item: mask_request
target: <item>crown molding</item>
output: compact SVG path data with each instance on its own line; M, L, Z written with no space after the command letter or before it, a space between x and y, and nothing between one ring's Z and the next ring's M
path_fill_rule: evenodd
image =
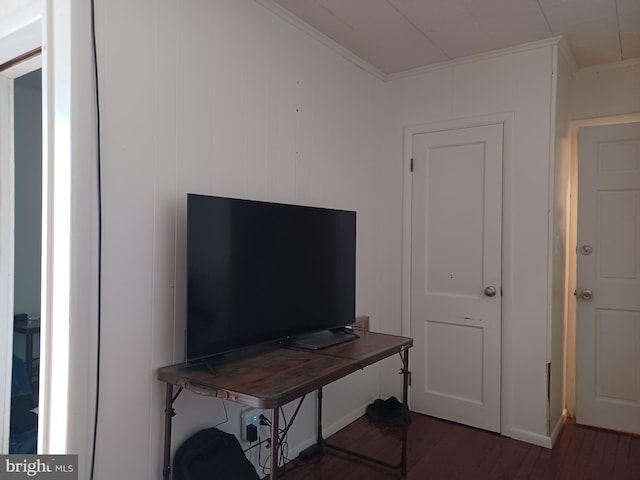
M640 58L633 58L628 60L590 66L581 68L576 71L579 73L592 73L608 71L613 70L631 68L635 68L640 67Z
M449 68L508 55L520 53L541 48L557 46L563 37L553 37L520 45L498 49L470 56L455 59L401 72L390 74L386 76L387 80L392 80L425 74L445 68Z
M321 43L359 68L369 73L375 77L383 81L387 81L387 74L355 54L345 48L318 30L291 13L273 0L253 0L257 3Z
M564 37L560 37L558 44L558 51L564 58L566 60L573 77L575 75L579 68L576 62L572 52L569 47L567 42Z
M557 47L560 52L566 59L572 72L575 73L578 69L576 62L565 40L559 36L495 50L426 66L395 73L387 74L339 44L280 5L273 0L253 0L257 3L329 48L361 69L386 82L397 79L420 75L442 69L528 51L548 47Z

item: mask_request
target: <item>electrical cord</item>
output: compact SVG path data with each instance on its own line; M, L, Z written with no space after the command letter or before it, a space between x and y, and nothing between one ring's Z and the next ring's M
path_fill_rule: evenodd
M246 453L261 445L266 443L270 443L270 438L262 440L260 436L257 442L250 442L250 446L242 451L244 452L242 453Z
M267 426L271 427L271 422L264 414L260 414L259 418L260 420L260 425Z
M225 420L222 421L215 425L214 426L213 428L216 428L228 422L229 419L227 409L225 400L223 398L222 402L225 414Z
M279 467L285 467L289 460L288 456L289 452L288 437L288 433L299 411L306 396L306 395L300 399L290 420L287 420L284 409L280 406L280 413L283 420L284 428L278 428L278 459L277 463ZM266 457L263 465L261 458L261 452L261 447L258 451L258 465L266 476L270 471L270 466L268 466L268 460L271 454ZM259 415L260 425L269 427L270 432L272 432L272 422L263 414ZM267 449L270 445L270 438L262 441L260 438L257 444L246 449L244 453L263 443L267 443Z
M97 317L96 350L96 381L94 425L92 445L90 479L94 480L96 454L98 422L99 416L100 377L101 363L101 336L102 318L101 314L102 286L102 171L101 144L101 120L99 86L99 77L96 32L95 0L91 0L91 35L93 59L95 88L96 122L96 144L97 194L98 242Z
M261 463L261 453L262 449L260 447L258 450L258 464L262 469L263 474L266 475L270 469L271 468L267 468L268 461L271 455L267 455L265 458L264 464ZM262 444L262 441L258 442Z
M280 410L282 414L285 425L285 429L282 432L284 437L286 438L289 429L293 423L301 407L303 402L306 397L306 395L300 399L300 400L298 404L290 421L288 422L287 423L286 417L284 411L282 407L280 407Z

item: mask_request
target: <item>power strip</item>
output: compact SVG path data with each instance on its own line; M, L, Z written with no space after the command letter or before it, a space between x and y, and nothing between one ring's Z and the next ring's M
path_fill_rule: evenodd
M252 442L257 440L258 436L263 437L268 437L269 427L266 425L261 425L260 415L269 418L265 415L265 411L261 409L250 408L241 410L240 433L241 440L247 442Z

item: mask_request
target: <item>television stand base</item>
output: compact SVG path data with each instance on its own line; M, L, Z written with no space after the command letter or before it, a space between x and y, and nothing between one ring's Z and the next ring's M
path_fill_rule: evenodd
M326 330L293 336L283 340L282 344L287 347L299 348L309 350L317 350L357 339L359 336L349 329L345 328L338 328L340 329Z

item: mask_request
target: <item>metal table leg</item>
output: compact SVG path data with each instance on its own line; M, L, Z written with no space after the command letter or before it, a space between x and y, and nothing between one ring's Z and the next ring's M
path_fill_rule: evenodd
M408 432L408 421L403 422L402 427L402 442L400 463L393 464L347 449L329 444L322 438L322 429L321 425L322 419L322 389L318 389L318 416L317 421L318 429L317 433L319 446L318 451L326 448L340 452L375 464L394 469L401 469L401 474L405 477L407 469L407 454ZM408 388L410 375L408 349L404 349L402 353L402 367L401 372L403 379L402 401L403 409L408 409Z
M277 477L278 464L279 444L279 408L275 406L272 410L271 433L271 445L270 480L275 480Z
M183 390L180 386L174 397L173 392L173 385L168 383L166 384L165 405L165 423L164 444L163 463L162 476L163 480L169 480L171 471L171 441L172 419L175 414L175 409L173 408L173 404Z
M317 443L319 448L321 449L324 441L322 430L322 410L323 392L322 387L318 389L317 394L318 401L317 404Z
M409 366L409 350L405 349L403 353L403 367L402 372L403 378L402 411L408 411L408 390L410 373ZM404 477L407 472L407 452L408 426L409 420L407 417L407 421L403 422L401 464L401 473Z
M163 480L169 480L171 468L170 450L171 448L171 436L172 418L175 413L172 407L173 399L173 384L166 384L165 407L165 421L164 444L164 453L162 475L163 473Z

